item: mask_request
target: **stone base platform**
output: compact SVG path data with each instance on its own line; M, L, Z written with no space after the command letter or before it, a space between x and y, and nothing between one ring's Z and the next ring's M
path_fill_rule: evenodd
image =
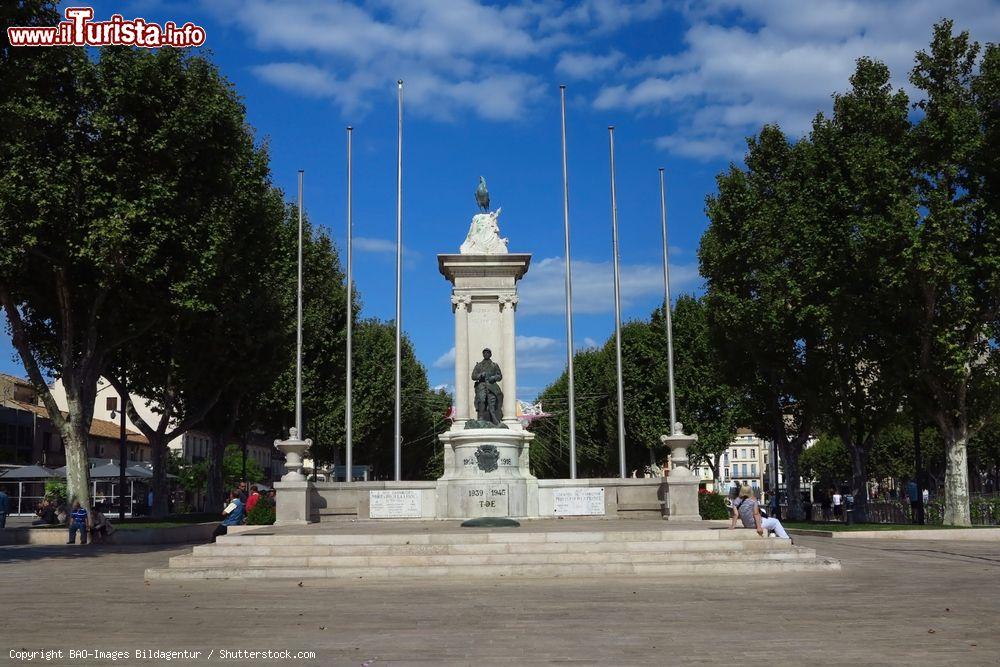
M213 579L340 579L446 578L455 580L534 577L588 577L614 575L671 576L680 575L732 575L840 570L839 561L818 557L813 549L798 547L785 540L759 537L753 530L730 530L713 522L666 524L661 520L548 520L524 521L520 528L462 528L454 521L368 521L263 527L221 537L215 544L196 546L191 554L170 558L169 567L148 569L145 574L148 580Z

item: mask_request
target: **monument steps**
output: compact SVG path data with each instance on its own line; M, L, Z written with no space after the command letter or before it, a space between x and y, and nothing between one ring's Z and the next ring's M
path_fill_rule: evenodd
M178 556L170 558L170 567L282 567L395 567L489 565L598 563L649 563L695 561L724 561L731 562L760 560L760 554L736 551L716 551L712 552L624 552L512 554L481 556L474 555L325 556ZM813 560L816 556L814 550L776 551L766 556L772 560Z
M543 553L555 554L564 553L640 552L665 553L676 552L685 553L718 551L741 552L784 551L788 546L773 539L758 540L680 541L579 542L551 543L528 542L524 543L473 544L353 545L314 545L310 546L266 545L235 545L223 544L195 546L192 555L204 557L238 557L261 556L288 557L350 556L467 555L481 557L510 554Z
M317 578L358 579L417 578L482 578L485 569L494 577L554 577L628 575L666 576L689 575L754 574L840 570L839 562L819 557L813 549L794 546L785 540L760 538L752 531L699 529L639 530L495 531L469 530L465 532L366 532L362 529L355 533L317 534L243 533L220 537L216 544L195 546L191 554L172 557L167 568L146 570L146 579Z
M607 576L612 575L644 575L667 576L696 575L711 576L720 575L777 574L791 572L840 570L839 563L828 559L816 559L811 561L777 560L738 562L725 561L713 562L701 560L693 561L653 563L596 563L487 565L491 577L530 578ZM400 578L413 579L443 577L476 579L481 580L484 576L484 565L475 565L372 567L213 567L169 568L146 570L146 578L150 580L257 579L379 579Z

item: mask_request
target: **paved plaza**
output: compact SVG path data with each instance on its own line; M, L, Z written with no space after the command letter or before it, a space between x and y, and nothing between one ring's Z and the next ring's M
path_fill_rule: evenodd
M345 581L341 580L144 582L144 569L165 566L169 557L189 552L191 547L106 547L12 546L0 548L0 600L4 600L2 660L12 662L9 649L93 649L131 651L131 657L118 665L155 661L135 659L135 650L204 651L199 664L218 662L220 649L312 651L317 664L535 664L553 662L588 664L928 664L996 665L1000 657L1000 548L996 543L936 541L862 540L841 541L806 536L795 541L843 562L842 572L781 575L656 578L620 577L496 581L485 567L481 578L456 581ZM43 664L107 664L101 661L71 661L65 658Z

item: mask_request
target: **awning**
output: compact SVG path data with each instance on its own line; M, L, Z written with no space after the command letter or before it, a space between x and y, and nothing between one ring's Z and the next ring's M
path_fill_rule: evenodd
M45 479L62 476L52 470L38 465L28 465L8 470L1 478L5 481L12 480L22 480Z

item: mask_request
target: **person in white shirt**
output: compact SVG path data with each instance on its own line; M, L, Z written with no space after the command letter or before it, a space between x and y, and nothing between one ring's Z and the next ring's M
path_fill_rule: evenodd
M834 493L832 497L833 510L835 518L840 519L842 516L843 503L843 498L838 489Z

